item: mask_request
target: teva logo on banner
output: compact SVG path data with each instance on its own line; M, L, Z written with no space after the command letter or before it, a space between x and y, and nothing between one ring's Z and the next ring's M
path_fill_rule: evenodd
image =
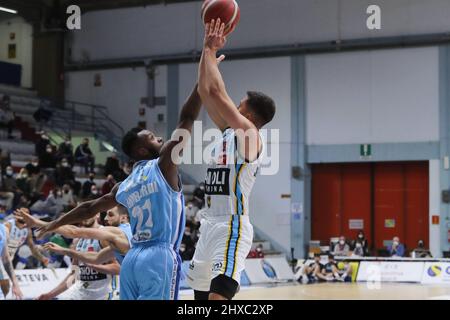
M450 263L441 263L437 262L433 263L427 262L425 266L422 279L422 283L427 284L441 284L443 283L450 284Z

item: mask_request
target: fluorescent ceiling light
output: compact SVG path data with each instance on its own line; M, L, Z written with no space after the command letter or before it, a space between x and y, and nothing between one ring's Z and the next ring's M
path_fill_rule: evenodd
M9 12L7 13L17 14L17 11L15 10L2 7L0 7L0 11Z

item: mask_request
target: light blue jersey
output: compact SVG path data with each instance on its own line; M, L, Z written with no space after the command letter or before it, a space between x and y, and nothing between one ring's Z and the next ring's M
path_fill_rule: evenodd
M7 247L6 230L6 229L4 225L2 224L0 224L0 263L3 263L1 262L1 258L3 255L3 250L7 250L6 245Z
M120 224L119 227L126 236L130 245L130 249L131 248L131 244L132 234L131 227L129 223L125 223L127 224ZM119 264L122 264L123 258L124 260L125 255L116 250L114 250L114 254Z
M120 280L121 292L121 299L128 300L143 299L141 300L177 299L178 293L179 278L181 269L181 259L179 255L179 249L184 231L185 222L184 211L184 199L181 191L176 191L171 188L164 177L158 165L158 159L137 162L130 176L120 184L116 197L117 202L126 207L129 213L132 235L132 246L122 263Z

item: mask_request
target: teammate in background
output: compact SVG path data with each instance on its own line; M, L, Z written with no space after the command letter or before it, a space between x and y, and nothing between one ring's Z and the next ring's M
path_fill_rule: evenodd
M263 143L258 130L272 120L276 109L274 101L265 94L257 92L249 92L237 108L229 96L218 67L215 62L218 50L224 47L226 40L224 33L225 24L213 21L206 26L203 52L199 68L199 93L211 119L223 133L223 140L215 147L213 162L207 170L205 190L206 198L206 210L201 225L200 236L187 278L188 282L194 290L196 299L208 299L217 300L232 299L238 290L241 273L245 267L245 260L251 248L253 237L253 228L249 219L249 196L254 184L260 164L260 156L263 150Z
M1 259L0 266L5 270L5 274L7 274L11 280L12 284L12 290L13 296L17 299L22 299L23 295L18 284L17 278L16 278L14 270L12 263L12 259L9 254L7 246L8 237L6 227L2 224L0 224L0 253ZM9 292L9 280L7 279L5 280L8 281L8 290L3 290L3 286L2 288L3 294L5 298ZM0 281L5 281L3 274L0 271Z
M178 299L179 281L181 273L181 259L179 253L179 249L183 234L185 223L184 210L184 201L177 166L182 150L187 143L187 139L179 138L174 138L164 143L161 137L156 137L151 131L135 129L128 132L124 137L122 143L122 149L130 158L136 161L130 176L123 182L115 186L111 192L98 199L83 203L73 210L41 229L42 235L63 225L75 223L120 204L128 210L133 234L132 246L122 263L120 278L120 296L122 300L135 300ZM178 125L173 137L182 135L191 131L194 122L198 116L201 106L201 100L196 85L192 93L182 108ZM221 59L214 63L220 63Z
M126 254L130 248L130 241L132 236L131 229L128 219L128 212L122 207L116 207L107 211L105 221L109 226L101 228L82 228L70 225L58 228L55 232L67 238L74 238L95 239L100 241L102 248L99 252L82 252L68 248L64 248L54 243L49 242L44 245L44 249L48 250L61 255L66 255L83 262L94 268L98 271L105 273L111 273L102 264L115 259L121 264ZM26 210L22 210L18 213L24 220L29 227L42 227L49 224L32 216ZM119 274L119 272L115 272L112 274Z
M12 218L3 223L4 229L5 227L7 248L7 249L12 262L18 250L22 245L27 244L29 247L34 257L38 259L45 267L49 263L48 259L43 256L34 244L31 229L26 227L24 222L17 214L18 211L16 209ZM0 285L3 293L6 297L10 289L10 283L6 272L1 263L0 266Z
M111 274L118 274L120 266L115 259L108 267L108 274L96 271L95 269L76 259L74 259L72 271L59 285L49 292L39 296L37 300L47 300L56 298L67 290L66 297L70 300L99 300L112 299L116 294L117 286L115 285L116 277L111 277ZM89 239L79 238L74 242L75 250L79 252L98 252L103 250L99 240L95 239ZM96 231L101 227L98 223L98 216L93 217L82 222L83 229L89 228L92 231ZM62 226L54 231L65 236L73 235L77 227L71 226ZM22 212L22 216L28 218L26 214Z

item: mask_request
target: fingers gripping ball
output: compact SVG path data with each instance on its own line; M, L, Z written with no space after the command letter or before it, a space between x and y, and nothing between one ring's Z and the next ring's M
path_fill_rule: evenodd
M240 10L238 5L235 0L205 0L202 7L202 13L201 11L202 19L204 24L211 22L212 19L216 20L219 18L225 25L225 29L224 34L226 35L232 32L238 23L240 19Z

